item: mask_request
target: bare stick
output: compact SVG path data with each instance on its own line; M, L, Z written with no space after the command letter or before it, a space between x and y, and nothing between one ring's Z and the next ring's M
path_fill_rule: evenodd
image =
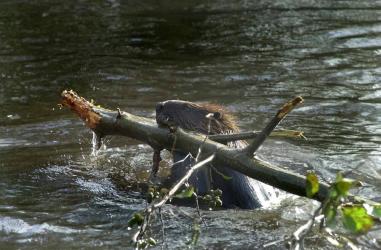
M252 143L247 146L244 150L245 150L247 156L251 157L262 144L274 129L291 110L297 105L303 102L303 98L299 96L297 97L283 105L281 109L279 110L275 116L267 125L258 135Z
M159 170L159 166L160 162L162 159L160 155L161 151L161 149L158 149L153 147L154 151L153 156L153 160L151 173L151 177L155 178L156 177Z
M159 212L159 215L162 228L161 227L162 231L162 235L163 241L161 247L161 249L165 249L166 244L165 237L165 227L162 213L161 208L160 208L158 212Z
M293 234L292 244L294 244L295 245L291 248L294 249L304 249L304 240L308 233L312 230L312 226L314 225L315 219L321 219L325 216L323 215L318 216L320 213L322 209L322 203L315 211L311 219L310 219L303 225L298 228Z
M174 195L179 189L190 177L193 173L193 172L202 167L213 160L215 155L213 154L204 160L199 162L189 169L187 173L169 190L168 194L165 195L162 200L152 206L154 208L158 208L162 206L164 204L171 198L174 196Z
M301 226L293 233L292 237L287 237L283 239L276 240L269 243L264 244L263 247L266 248L277 244L283 242L287 240L291 245L290 249L296 249L301 250L299 249L304 249L304 240L308 233L311 232L312 228L314 224L315 220L319 220L323 219L324 215L319 215L322 209L322 204L320 204L320 206L315 210L313 215L312 216L306 223Z

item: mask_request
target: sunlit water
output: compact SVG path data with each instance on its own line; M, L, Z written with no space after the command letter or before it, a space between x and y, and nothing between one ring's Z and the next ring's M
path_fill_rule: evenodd
M167 99L181 99L224 104L236 114L243 130L261 129L284 102L297 95L305 97L305 103L290 114L282 124L282 128L304 130L308 141L267 141L259 153L268 161L303 174L312 168L325 180L330 181L338 171L354 169L350 176L366 183L359 194L381 200L381 2L372 0L362 1L277 0L249 1L110 1L1 1L0 6L0 248L56 248L123 248L129 245L133 230L128 230L127 222L133 213L146 207L139 193L120 190L109 178L110 170L132 168L140 171L150 168L152 152L149 147L127 138L106 138L107 148L91 156L91 133L70 111L58 109L59 95L63 89L70 88L106 107L118 108L143 116L153 117L155 103ZM227 210L214 212L203 211L208 228L203 228L199 244L205 248L254 248L290 235L309 215L316 204L291 197L274 208L252 211ZM169 205L164 211L167 247L182 249L191 236L192 221L175 207ZM327 245L316 237L308 241L316 248ZM160 240L162 227L157 223L154 231ZM179 208L189 214L196 214L193 208Z

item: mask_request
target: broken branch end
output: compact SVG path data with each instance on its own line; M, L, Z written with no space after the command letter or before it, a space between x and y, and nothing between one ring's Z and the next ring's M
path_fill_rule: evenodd
M98 113L94 111L94 104L91 103L82 97L80 97L77 93L72 90L64 90L61 94L61 104L69 108L73 111L85 122L87 127L91 129L95 129L99 123L101 118L101 117Z

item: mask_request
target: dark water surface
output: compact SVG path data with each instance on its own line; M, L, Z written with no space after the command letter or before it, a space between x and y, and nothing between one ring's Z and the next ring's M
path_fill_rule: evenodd
M381 1L320 1L316 0L208 1L4 1L0 2L0 249L27 248L126 248L133 232L128 230L127 223L132 213L145 207L144 200L135 194L119 190L108 177L111 168L122 168L129 165L137 169L149 168L151 158L151 148L127 138L111 138L101 156L91 157L91 134L76 117L67 110L58 110L59 93L68 87L106 107L122 109L139 115L154 116L154 103L168 99L216 102L225 105L235 113L244 129L261 129L285 101L297 95L305 97L305 103L297 109L281 124L282 128L304 130L309 141L268 141L261 150L262 156L272 162L302 173L314 168L325 180L331 180L339 170L355 169L350 176L366 183L360 194L380 200L381 194ZM291 234L311 213L313 204L306 200L289 198L276 208L253 211L234 211L204 212L208 227L203 229L199 245L204 248L254 248ZM164 212L167 248L183 248L191 235L191 220L169 205ZM316 248L326 245L314 237L309 243ZM195 214L192 208L180 208L188 213ZM161 227L157 225L156 235L161 236Z

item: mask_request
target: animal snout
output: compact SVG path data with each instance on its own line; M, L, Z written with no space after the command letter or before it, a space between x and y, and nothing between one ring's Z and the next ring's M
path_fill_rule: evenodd
M161 102L160 102L156 104L156 113L160 112L163 108L164 106L165 105Z

